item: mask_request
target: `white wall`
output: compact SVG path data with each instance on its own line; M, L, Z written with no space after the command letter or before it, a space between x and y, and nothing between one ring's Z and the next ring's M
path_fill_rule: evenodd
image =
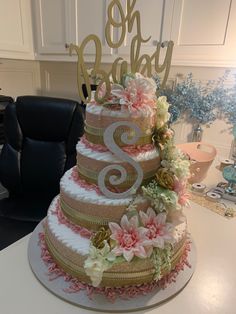
M35 61L14 60L8 59L0 59L0 94L6 95L10 96L14 98L20 95L36 95L41 93L40 71L40 67L39 62Z

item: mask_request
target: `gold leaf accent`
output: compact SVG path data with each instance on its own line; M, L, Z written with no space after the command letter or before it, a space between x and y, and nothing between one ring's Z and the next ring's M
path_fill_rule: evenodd
M91 238L91 243L92 241L93 246L99 249L101 249L105 246L104 241L107 241L109 243L111 232L109 229L105 229L103 226L102 228L100 228L98 232Z
M160 185L165 188L172 190L174 186L174 175L169 169L165 168L159 168L156 175L159 185Z

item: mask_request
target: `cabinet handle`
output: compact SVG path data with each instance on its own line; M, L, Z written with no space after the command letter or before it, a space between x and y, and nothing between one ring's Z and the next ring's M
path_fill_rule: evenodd
M168 41L163 41L165 42L161 42L161 45L162 48L167 47L168 43ZM158 40L153 40L153 45L156 46L157 46L158 43L160 43Z
M65 43L65 48L68 49L70 45L67 43Z
M168 41L165 41L161 43L161 47L163 48L168 46Z

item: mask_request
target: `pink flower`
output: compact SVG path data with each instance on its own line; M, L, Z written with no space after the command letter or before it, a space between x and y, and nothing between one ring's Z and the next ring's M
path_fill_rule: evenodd
M182 181L177 179L174 183L174 190L178 195L178 202L181 206L185 206L188 205L189 193L188 195L186 186L187 185L186 181Z
M163 249L166 243L173 243L174 239L173 236L173 232L174 228L172 224L166 222L166 214L164 213L159 213L158 216L152 208L148 208L147 212L145 213L142 211L139 212L140 217L143 224L148 230L146 235L148 239L149 240L145 243L149 245L147 249L147 253L149 257L150 256L154 247L157 247Z
M98 97L101 98L105 97L106 93L106 84L104 83L100 85L98 92Z
M114 97L119 99L119 104L127 106L130 111L134 109L138 109L140 107L147 105L154 108L156 101L156 97L155 93L156 91L156 87L155 82L151 79L146 78L137 76L139 77L127 79L125 89L122 85L116 84L112 85L111 93Z
M109 222L109 227L112 233L111 238L116 241L116 245L112 252L117 256L123 255L126 261L130 262L133 258L135 256L142 258L146 258L147 254L145 248L145 243L147 239L146 237L147 229L143 227L139 227L138 217L134 216L128 220L128 216L124 215L121 220L120 227L117 223Z

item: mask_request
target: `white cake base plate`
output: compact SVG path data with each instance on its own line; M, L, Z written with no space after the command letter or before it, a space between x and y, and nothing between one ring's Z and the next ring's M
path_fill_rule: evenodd
M110 302L104 297L100 295L94 295L93 299L89 299L85 291L81 291L78 293L70 293L63 291L69 287L69 284L61 277L50 281L48 275L48 271L47 267L41 258L41 249L39 243L39 233L43 231L43 226L41 221L32 234L29 242L28 251L28 257L31 268L37 279L52 293L62 299L70 303L85 309L103 312L110 312L115 313L130 312L144 310L157 306L173 297L183 289L192 277L196 263L196 250L192 240L191 243L191 250L188 255L188 261L192 268L185 266L184 270L179 273L176 279L176 282L171 283L164 289L158 288L154 291L144 296L139 296L135 298L127 300L118 299L114 303Z

